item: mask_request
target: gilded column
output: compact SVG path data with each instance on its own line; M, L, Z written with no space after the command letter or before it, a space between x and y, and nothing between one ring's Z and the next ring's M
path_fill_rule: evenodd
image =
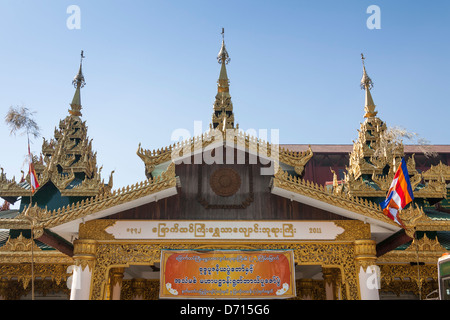
M334 280L334 296L336 300L342 300L342 277L340 269L332 269L332 272Z
M312 300L313 296L312 291L313 293L313 286L312 279L300 279L299 284L300 282L300 289L301 299L304 300Z
M92 273L96 259L96 255L97 241L93 240L74 240L74 254L73 258L75 262L75 266L73 269L73 275L72 282L70 300L89 300L90 296L90 292Z
M111 283L112 295L111 299L114 300L119 300L121 299L121 295L122 281L124 276L124 272L125 268L113 268L111 272Z
M144 300L144 294L146 286L146 282L145 279L133 279L132 282L133 300Z
M325 287L326 300L335 300L335 288L336 290L335 276L332 269L330 268L322 268L322 272L324 281Z
M3 279L0 278L0 301L2 300L6 300L7 296L8 282L7 280Z
M356 271L358 272L359 280L360 296L361 300L379 300L380 276L379 268L376 264L376 242L372 240L355 240L354 244L355 246L355 257Z

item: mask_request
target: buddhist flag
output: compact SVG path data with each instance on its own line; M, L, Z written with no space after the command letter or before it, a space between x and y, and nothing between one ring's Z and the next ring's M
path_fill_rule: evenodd
M38 181L34 167L32 156L30 150L30 146L28 142L28 147L29 165L29 171L31 190L33 194L38 187L39 189L39 185Z
M410 182L409 176L406 163L404 159L402 159L401 164L397 170L389 190L386 198L381 204L382 210L383 208L383 213L403 227L404 227L403 223L399 217L398 212L404 208L409 203L414 199L412 188Z

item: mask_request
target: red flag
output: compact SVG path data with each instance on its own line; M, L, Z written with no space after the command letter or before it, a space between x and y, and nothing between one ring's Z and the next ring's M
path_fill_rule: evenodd
M37 190L36 189L40 187L36 174L34 167L32 156L30 151L30 147L28 142L29 161L29 168L30 184L32 193L33 193Z

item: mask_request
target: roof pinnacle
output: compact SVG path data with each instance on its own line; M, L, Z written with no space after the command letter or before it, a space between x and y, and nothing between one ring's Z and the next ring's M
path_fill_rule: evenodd
M363 75L361 81L361 89L362 89L366 91L365 102L365 113L364 117L367 118L373 117L377 115L377 111L375 111L375 107L376 107L373 101L370 91L373 87L373 83L371 79L366 72L364 60L366 59L362 53L361 54L361 58L363 66Z
M221 48L217 57L218 62L221 64L221 68L218 81L218 86L217 93L214 104L214 111L212 119L212 128L217 128L223 130L231 128L234 128L234 121L233 108L229 91L229 80L227 75L226 64L228 64L230 60L229 55L226 49L224 39L224 28L222 28L222 43Z
M226 49L224 41L224 28L222 28L222 33L221 31L222 37L222 44L221 48L217 57L218 62L224 64L228 64L230 60L229 55Z
M81 54L79 70L77 74L74 78L72 82L72 83L76 89L73 99L71 105L70 103L71 108L69 111L70 114L74 116L80 116L82 115L80 111L82 107L81 108L81 104L80 89L84 87L85 83L85 80L82 71L82 64L83 58L85 58L83 50L82 49Z

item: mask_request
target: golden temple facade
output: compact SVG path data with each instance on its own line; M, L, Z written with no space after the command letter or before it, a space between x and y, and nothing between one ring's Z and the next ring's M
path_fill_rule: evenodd
M75 93L67 116L60 123L50 140L44 138L40 157L33 157L40 188L31 195L28 175L18 182L8 178L2 169L0 177L0 196L5 201L0 213L0 300L30 299L32 292L38 299L159 300L162 264L161 251L168 250L222 251L281 250L293 252L295 295L289 299L308 300L424 299L434 296L437 285L437 259L450 248L450 206L448 202L450 175L450 146L440 146L433 158L426 158L411 147L386 135L388 125L379 118L371 91L373 84L363 63L361 87L365 92L364 119L353 145L323 147L315 145L282 145L271 143L243 132L235 122L227 69L230 59L222 37L222 45L217 59L221 67L209 130L200 136L154 150L144 148L137 142L137 155L142 160L145 173L143 180L129 186L113 190L112 173L107 184L102 178L81 112L81 89L85 84L81 61L78 73L73 81ZM415 202L400 213L404 229L383 214L379 203L385 198L395 172L402 158L406 158L415 198ZM10 210L8 203L21 201L20 210Z

